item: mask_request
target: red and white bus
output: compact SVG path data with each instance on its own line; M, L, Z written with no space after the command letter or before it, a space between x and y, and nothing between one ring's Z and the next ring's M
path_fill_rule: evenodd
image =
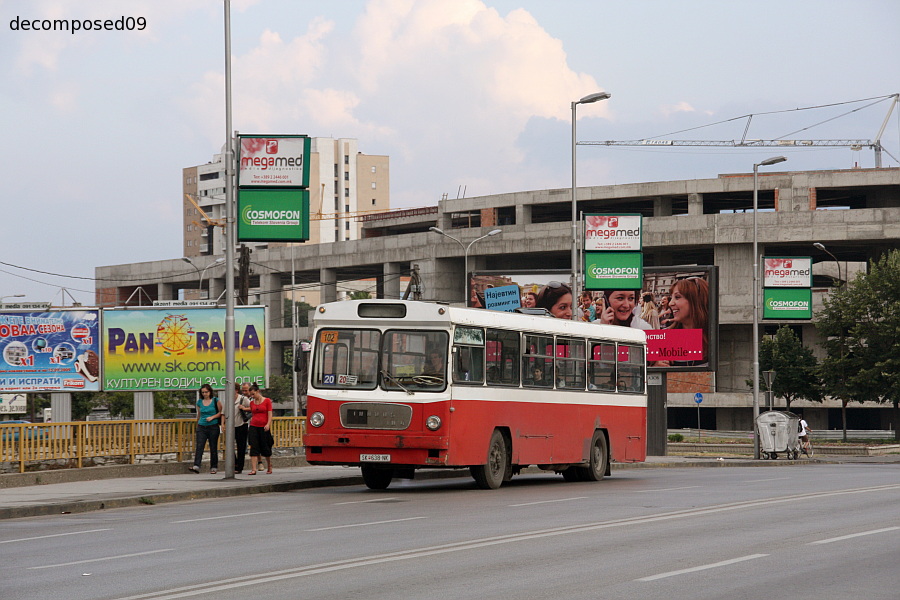
M642 462L646 455L645 333L636 329L412 301L362 300L322 304L316 310L307 404L306 459L313 465L359 465L368 488L386 489L393 478L412 478L418 468L469 468L479 487L494 490L523 468L533 465L562 474L567 481L597 481L610 474L610 461Z

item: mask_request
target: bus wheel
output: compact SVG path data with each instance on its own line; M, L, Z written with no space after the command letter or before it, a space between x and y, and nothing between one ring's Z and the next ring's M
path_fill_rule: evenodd
M511 470L510 457L504 437L499 430L494 430L490 441L487 458L487 464L483 465L471 466L470 471L478 486L482 489L496 489L500 487L508 470Z
M590 458L588 467L576 467L582 481L599 481L603 479L607 470L609 457L607 444L605 436L602 431L596 431L593 436L591 443Z
M361 469L363 479L365 484L369 489L378 490L383 490L388 488L393 478L393 471L390 469L384 469L367 466L362 466Z

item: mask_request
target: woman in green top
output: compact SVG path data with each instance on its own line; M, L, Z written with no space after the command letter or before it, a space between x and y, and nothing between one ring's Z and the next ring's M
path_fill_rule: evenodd
M218 398L214 396L213 390L209 384L203 384L200 389L200 397L196 402L198 422L197 422L194 465L190 468L194 473L199 473L203 452L208 441L210 450L210 473L217 474L218 460L218 440L220 432L220 419L223 415L222 405Z

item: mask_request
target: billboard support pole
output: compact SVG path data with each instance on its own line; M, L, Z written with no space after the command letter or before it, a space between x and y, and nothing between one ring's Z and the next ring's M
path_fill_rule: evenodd
M233 479L235 468L234 390L235 380L235 335L234 262L236 230L234 191L235 162L234 157L234 141L232 129L231 64L230 0L224 0L225 58L225 82L226 150L224 159L225 167L226 213L225 239L226 259L226 284L225 345L226 360L225 371L225 386L221 400L224 409L225 441L224 447L225 479Z

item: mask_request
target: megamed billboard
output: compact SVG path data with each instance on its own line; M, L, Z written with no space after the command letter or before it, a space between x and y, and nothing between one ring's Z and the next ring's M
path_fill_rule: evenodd
M309 187L309 159L311 143L309 137L297 135L240 135L238 166L238 187Z
M642 216L638 214L585 214L584 251L640 251L642 247Z
M763 287L768 288L808 288L812 286L812 257L764 257L763 262L764 266Z
M64 392L99 391L101 371L99 355L100 345L100 311L96 309L79 309L37 312L0 312L0 351L2 358L0 365L0 391L8 393L21 392L54 391Z
M194 390L207 383L217 390L224 389L226 364L225 308L142 308L103 310L103 342L102 355L104 367L103 389L107 391L139 391ZM266 307L235 307L234 371L237 382L256 382L263 388L266 384Z

